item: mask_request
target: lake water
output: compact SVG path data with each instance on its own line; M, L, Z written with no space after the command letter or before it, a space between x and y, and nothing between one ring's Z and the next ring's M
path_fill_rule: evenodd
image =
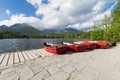
M29 50L34 49L38 49L43 48L43 44L44 42L55 43L60 43L64 41L69 42L77 41L77 39L0 39L0 53L13 52L18 51Z

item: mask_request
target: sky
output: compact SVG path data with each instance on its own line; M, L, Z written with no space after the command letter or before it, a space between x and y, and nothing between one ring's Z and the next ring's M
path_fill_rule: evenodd
M104 15L106 15L110 16L112 12L113 12L117 5L118 1L118 0L81 0L0 0L0 25L5 25L10 26L17 23L26 23L40 30L49 29L57 29L70 28L74 28L78 30L89 28L95 23L99 22L104 19Z

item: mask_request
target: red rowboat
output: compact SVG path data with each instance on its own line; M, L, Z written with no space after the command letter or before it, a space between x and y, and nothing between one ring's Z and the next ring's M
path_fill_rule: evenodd
M103 49L107 49L110 48L110 43L106 42L98 41L100 42L97 42L99 48Z
M97 48L97 43L95 43L88 41L77 41L79 42L73 42L77 44L81 44L81 43L87 46L85 47L88 49L93 49Z
M71 43L63 42L63 44L66 44L70 50L77 52L82 52L86 50L86 48L84 44L79 44Z
M111 47L116 45L116 43L114 42L100 41L89 41L87 42L96 43L98 46L98 48L105 49L107 49Z
M49 52L55 54L61 54L67 51L68 47L66 45L62 44L56 44L46 43L45 41L44 45L44 49Z

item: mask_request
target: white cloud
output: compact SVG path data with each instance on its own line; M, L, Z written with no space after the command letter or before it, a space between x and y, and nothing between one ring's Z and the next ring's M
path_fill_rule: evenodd
M26 0L27 2L31 4L36 8L40 7L39 6L40 4L41 6L42 0Z
M79 28L77 26L77 30L78 29L81 29L81 25L83 27L91 26L92 25L94 21L102 20L104 15L105 14L110 15L110 11L102 12L107 6L108 5L118 0L107 0L109 1L101 0L88 0L90 1L86 0L47 0L50 2L47 4L42 4L41 0L26 0L34 6L35 6L37 5L36 9L37 9L35 13L39 16L41 14L45 15L44 16L43 20L41 21L45 23L45 28L61 28L67 25L70 25L74 27L74 24L79 24ZM59 11L56 11L56 8L60 7Z
M8 15L12 14L11 13L7 8L6 13Z
M44 28L40 26L44 26L43 25L40 19L35 17L29 16L31 17L28 17L23 14L18 14L20 15L12 15L10 19L11 20L6 20L0 21L0 25L5 25L10 26L17 23L26 23L33 26L38 29L42 29Z
M41 21L45 23L45 28L61 28L65 26L70 24L74 24L81 21L85 21L86 19L90 17L90 14L94 14L92 12L93 10L92 9L97 2L96 0L90 0L90 2L89 2L85 0L75 0L77 1L71 0L49 0L49 4L40 4L39 5L38 0L34 0L34 2L33 2L29 0L26 0L30 3L34 6L35 6L34 4L38 5L37 8L36 12L34 12L38 15L43 14L44 16L43 20ZM59 6L60 10L58 11L56 11L56 7L57 9ZM86 3L87 5L87 6L85 5ZM83 17L84 15L85 17ZM84 20L82 19L84 18Z
M28 17L22 14L18 15L12 15L10 20L8 20L0 21L0 25L2 24L11 25L15 23L27 23L34 26L39 29L52 29L52 28L56 29L60 29L66 27L72 27L78 29L78 30L92 26L96 21L100 21L104 18L104 14L110 15L113 7L107 7L107 6L116 1L119 1L117 0L85 0L48 0L49 3L48 4L44 4L43 5L42 0L25 0L36 8L35 14L38 16L43 15L43 17L44 18L40 19L36 17L31 17L33 16ZM103 10L107 8L107 10L105 11ZM59 10L56 9L60 8L59 9Z
M98 1L96 5L93 7L93 11L101 11L102 8L100 7L105 6L105 1L101 1L103 0L99 1Z

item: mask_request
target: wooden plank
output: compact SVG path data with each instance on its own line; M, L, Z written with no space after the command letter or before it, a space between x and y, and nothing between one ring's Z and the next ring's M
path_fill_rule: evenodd
M26 52L24 51L23 51L29 59L30 61L30 58Z
M40 55L41 53L42 57L48 56L48 55L44 53L39 49L36 49L38 50L34 50L37 51Z
M33 53L28 50L27 53L29 53L35 60L36 57Z
M7 65L9 65L13 64L13 57L14 53L10 53L10 55L9 60Z
M10 53L7 53L4 58L1 64L1 66L6 66L8 60L9 54Z
M8 60L6 64L7 67L10 57L11 53L9 53Z
M18 55L19 62L21 62L19 53L17 51Z
M5 56L5 54L1 54L0 57L0 64L1 64Z
M38 58L33 52L29 50L28 52L33 56L35 57L33 58Z
M19 56L21 62L25 61L25 60L21 52L18 52Z
M30 59L34 59L34 57L29 53L27 52L29 51L26 51L24 52L28 55Z
M33 50L31 50L32 54L33 52L37 57L38 58L42 56Z
M46 55L44 55L36 49L37 50L32 50L35 52L40 56L38 57L44 57Z
M14 52L15 56L14 59L14 63L19 63L20 62L18 57L18 53L16 52Z
M25 60L29 60L29 58L24 51L22 51L23 57L24 55Z

